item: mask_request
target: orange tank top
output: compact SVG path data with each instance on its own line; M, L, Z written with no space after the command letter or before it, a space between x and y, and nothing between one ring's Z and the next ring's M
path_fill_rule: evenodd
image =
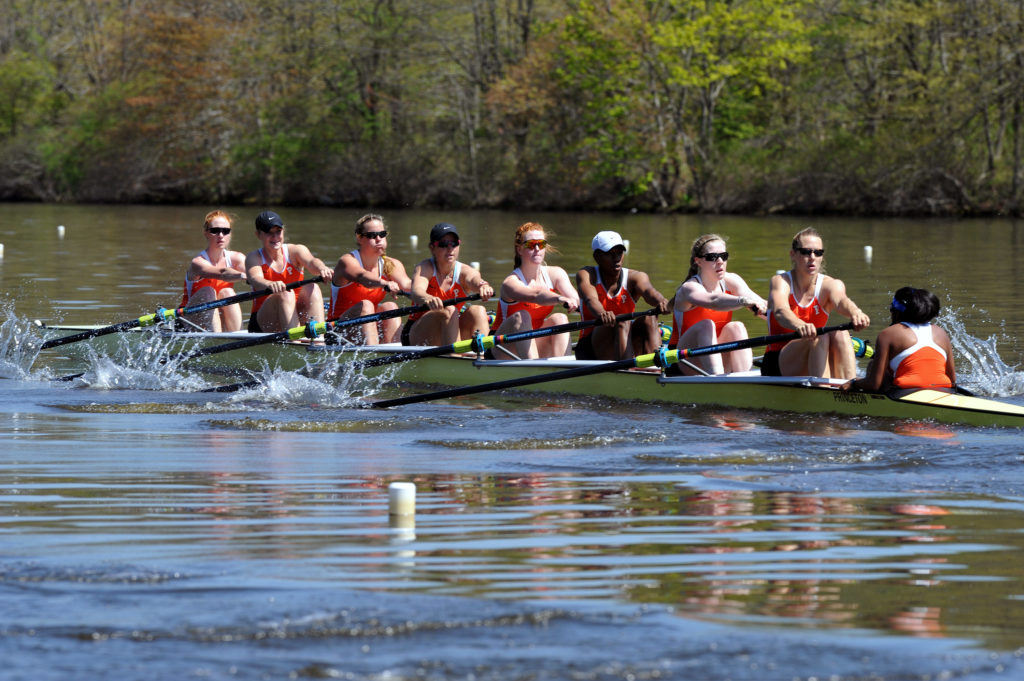
M811 323L818 328L824 327L828 323L829 313L823 310L819 301L820 292L824 277L819 274L816 280L813 298L807 306L800 306L792 292L792 277L790 272L785 272L785 276L790 280L791 291L789 298L790 309L803 321ZM768 320L770 335L785 334L794 331L781 325L769 309ZM765 348L766 352L780 351L788 342L771 343Z
M263 249L259 249L261 260L262 277L269 281L281 281L287 284L294 283L303 280L304 268L300 265L293 264L290 260L287 243L282 246L284 252L285 264L283 271L279 272L273 268L273 264L266 259ZM256 315L268 296L263 296L254 299L251 314ZM293 288L292 292L297 298L299 291Z
M541 305L536 303L521 301L509 302L499 298L498 310L491 330L494 334L506 318L522 310L527 311L531 319L531 328L536 329L540 327L544 319L554 310L554 305ZM552 292L556 292L544 266L542 266L540 272L545 286ZM529 285L520 268L516 268L513 272L524 284Z
M890 360L890 368L894 374L893 385L899 388L921 388L952 387L952 382L946 371L947 353L933 341L931 324L914 324L903 322L901 323L914 332L917 339L916 343L898 354Z
M682 320L677 315L673 314L673 331L669 341L669 348L676 348L679 338L691 327L697 323L706 319L712 321L715 326L716 337L720 334L725 325L731 322L733 313L728 310L716 310L698 306L694 306L683 313ZM723 280L718 286L726 293L731 294L733 293L725 288ZM693 277L702 284L699 273Z
M227 288L231 288L234 282L211 278L202 278L195 281L190 280L186 272L183 290L183 294L180 306L187 307L190 299L198 290L205 287L209 287L218 293ZM231 255L235 252L225 251L224 257L226 266L240 271L244 270L244 256L238 253L243 263L238 267L233 264ZM210 258L206 250L204 250L196 257L202 257L208 261L211 265L215 265Z
M429 280L426 292L429 295L447 300L468 295L460 282L462 264L456 260L453 271L453 283L451 288L446 291L442 289L440 284L437 280L437 266L432 257L432 262L434 269L434 273ZM414 321L423 316L427 312L418 312L409 315L409 320Z
M626 284L628 280L628 272L627 268L622 268L620 277L621 285L618 292L614 297L609 295L607 289L601 280L599 268L594 268L598 298L604 310L612 312L617 316L634 312L636 308L635 302L629 293ZM584 322L595 319L587 305L581 305L580 310L581 317ZM584 327L580 332L580 339L584 338L592 332L594 327Z
M370 301L376 308L383 300L387 292L385 288L371 288L364 286L356 281L350 281L340 286L336 286L332 283L331 303L328 314L329 319L338 319L349 309L364 300ZM377 272L384 280L392 280L383 274L384 268L383 258L378 258L377 265ZM365 268L358 250L354 250L349 253L355 258L361 267Z

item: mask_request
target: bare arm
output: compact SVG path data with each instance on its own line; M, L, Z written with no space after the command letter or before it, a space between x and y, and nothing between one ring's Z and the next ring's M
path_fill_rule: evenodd
M576 282L580 297L581 306L586 308L594 319L598 319L602 325L611 326L615 324L615 316L613 312L605 310L600 301L599 295L593 280L594 275L592 267L584 267L577 272Z
M295 255L304 268L311 271L322 277L324 281L332 281L334 274L334 270L326 265L322 260L314 256L306 246L299 244L292 244L290 252L295 254Z
M671 304L652 284L647 273L630 269L629 276L629 291L631 296L636 300L642 299L650 305L657 308L659 316L667 314L671 311Z
M211 265L207 259L201 256L197 256L191 261L188 271L188 278L194 281L200 279L206 278L227 281L237 281L246 279L246 272L229 267L220 267ZM228 252L229 256L235 255L230 261L237 261L237 255L232 252Z
M387 280L382 276L372 274L360 265L356 258L349 253L346 253L340 257L332 278L332 283L336 286L340 286L350 281L358 283L368 288L383 288L396 295L401 289L400 283Z
M463 288L469 293L479 293L483 301L487 301L494 295L494 291L490 284L484 280L481 273L474 268L463 264L460 277Z
M832 307L826 307L827 312L834 309L844 316L848 317L853 322L854 328L858 331L870 325L870 319L847 295L845 285L840 279L827 278L822 287L823 292L827 292L829 300L827 304Z
M789 299L791 292L791 287L786 278L777 274L771 278L768 302L769 308L776 321L786 328L794 329L804 338L812 337L817 335L817 329L812 323L801 320L791 309L789 305Z
M410 297L413 303L417 305L427 305L430 310L439 310L443 308L443 302L440 298L430 295L427 290L429 285L430 278L434 276L435 272L431 259L426 259L416 265L412 278L410 292Z

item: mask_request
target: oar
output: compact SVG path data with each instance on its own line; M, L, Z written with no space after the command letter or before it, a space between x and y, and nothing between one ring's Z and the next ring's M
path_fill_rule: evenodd
M371 402L369 406L380 408L396 406L528 385L571 378L624 369L658 366L665 367L686 358L731 351L799 339L799 332L771 335L714 345L682 350L664 350L630 359L608 362L598 365L585 366L552 373L493 382L474 386L466 386L423 394ZM843 324L817 329L818 335L853 328L853 324L848 322Z
M269 289L263 289L229 297L225 299L213 301L190 307L173 309L159 308L155 313L144 316L140 318L45 341L40 347L44 349L50 348L149 325L204 311L269 295L274 292ZM284 289L289 290L322 281L322 276L312 278L289 284Z
M481 353L498 345L574 331L583 328L600 325L601 321L596 319L568 323L551 327L497 336L480 336L447 345L392 354L387 356L352 362L348 363L348 366L358 369L380 366L428 357L467 352ZM616 316L616 324L641 317L657 314L657 307L646 311L629 313Z
M191 359L284 340L296 340L302 338L316 338L328 332L355 325L379 321L429 310L427 303L379 312L354 318L337 320L329 320L325 322L310 322L305 325L278 332L240 340L177 355L170 359ZM479 299L481 294L472 295L443 300L444 307Z

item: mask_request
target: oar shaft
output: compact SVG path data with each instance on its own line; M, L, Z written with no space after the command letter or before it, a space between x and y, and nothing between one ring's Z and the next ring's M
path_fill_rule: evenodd
M155 313L131 320L58 338L48 340L41 344L40 349L47 349L132 329L163 321L169 321L176 318L249 300L272 294L273 290L267 289L256 291L248 292L220 300L212 301L191 307L171 309L162 308ZM286 285L285 290L289 290L310 284L321 282L323 277L319 276Z
M762 345L799 339L799 332L792 333L772 335L692 349L649 354L630 359L609 362L595 366L590 365L551 373L506 380L473 386L458 387L422 395L413 395L397 398L372 402L370 406L379 408L388 407L517 387L637 367L647 367L678 362L682 358L724 352ZM852 322L840 325L817 329L818 335L852 328Z

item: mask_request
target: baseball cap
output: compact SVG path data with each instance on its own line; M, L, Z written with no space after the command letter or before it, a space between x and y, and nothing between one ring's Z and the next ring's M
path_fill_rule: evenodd
M449 223L442 222L434 225L430 232L429 240L432 243L439 241L447 234L451 234L458 238L458 234L455 226Z
M257 230L265 232L269 232L272 228L277 227L285 228L282 218L277 213L270 211L263 211L255 218L255 225Z
M606 252L610 251L617 246L621 246L625 251L625 245L620 235L614 231L601 231L592 239L592 249Z

